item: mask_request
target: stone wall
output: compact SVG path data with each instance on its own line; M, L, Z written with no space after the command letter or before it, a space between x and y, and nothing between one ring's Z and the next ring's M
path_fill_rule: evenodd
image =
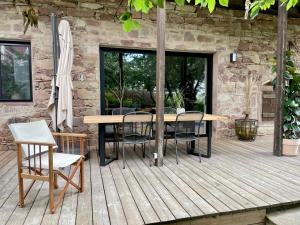
M49 120L46 107L51 91L50 84L53 71L50 13L55 12L70 22L74 40L74 51L75 55L73 71L74 87L74 132L87 132L91 138L91 145L96 146L97 125L88 126L83 124L83 115L96 115L99 111L99 46L122 47L130 48L155 49L156 45L156 12L153 11L147 15L137 13L133 16L141 21L142 27L139 31L134 31L128 34L124 33L119 23L113 20L120 0L32 0L33 5L39 9L40 20L38 28L30 28L25 36L23 32L21 11L24 5L21 0L14 7L11 0L0 0L0 39L9 40L13 39L30 41L32 48L33 103L0 103L0 150L11 148L12 139L6 123L12 117L29 117L33 119L45 118ZM243 19L243 11L237 11L225 9L216 9L214 14L210 15L205 8L196 12L194 7L188 6L175 8L173 4L167 4L167 19L166 46L167 50L214 53L214 113L231 116L230 122L219 122L214 125L215 135L233 136L233 120L242 116L245 101L243 89L245 79L248 73L259 76L259 81L255 88L252 101L252 118L259 118L259 95L261 83L272 78L269 61L273 58L276 45L276 17L268 15L260 15L256 20L250 21ZM289 39L295 41L297 36L300 32L299 19L290 19L289 34ZM230 63L229 54L235 50L238 50L238 63ZM118 11L123 10L123 5ZM83 82L79 77L84 77Z

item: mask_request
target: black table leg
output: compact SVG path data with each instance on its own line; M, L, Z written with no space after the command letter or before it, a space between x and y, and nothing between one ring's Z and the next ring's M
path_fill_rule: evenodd
M207 154L201 154L202 157L209 158L211 157L211 149L212 133L212 121L208 121L206 122L207 126L207 138L208 136L207 143ZM194 151L195 149L195 141L192 141L191 144L191 148L187 149L187 153L190 154L197 156L199 156L199 153Z
M210 158L211 156L211 148L212 142L211 144L212 140L212 121L207 121L207 127L208 125L207 132L208 139L207 142L207 155L204 157Z
M105 166L109 164L111 162L117 158L108 158L106 157L105 140L105 124L98 124L98 148L100 160L100 166Z
M105 125L101 124L98 124L98 148L100 160L100 166L104 166L106 165L105 160L106 162L105 151Z

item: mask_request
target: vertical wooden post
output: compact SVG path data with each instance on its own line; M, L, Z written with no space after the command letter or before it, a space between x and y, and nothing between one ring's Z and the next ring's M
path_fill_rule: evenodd
M164 100L165 90L164 92L165 84L165 21L166 15L165 6L166 2L164 2L164 8L157 7L157 50L156 73L156 133L155 146L157 150L158 154L158 166L163 166L163 161L164 127Z
M277 48L277 56L276 54L277 62L277 81L275 90L276 92L276 111L275 115L274 134L274 139L273 154L277 156L282 156L282 148L283 128L282 130L283 124L283 105L284 95L283 91L284 83L284 79L283 74L285 70L285 55L287 43L287 15L286 6L284 5L278 0L278 15Z

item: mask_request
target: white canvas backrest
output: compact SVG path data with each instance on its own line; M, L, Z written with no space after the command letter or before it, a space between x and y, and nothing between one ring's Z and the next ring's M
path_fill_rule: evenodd
M24 142L32 142L47 143L52 144L56 147L56 143L49 129L45 120L40 120L40 121L25 123L20 123L10 124L9 127L15 140L15 141ZM28 144L22 144L23 156L25 158L29 157L34 154L34 146L30 144L30 151L28 151ZM43 145L40 149L41 153L48 151L48 146ZM39 152L39 148L38 144L35 148L35 153L38 154Z

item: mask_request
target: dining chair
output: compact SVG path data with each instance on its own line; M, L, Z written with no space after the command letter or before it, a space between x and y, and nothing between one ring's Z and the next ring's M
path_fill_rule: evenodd
M151 142L152 126L153 118L153 114L146 112L129 112L123 116L122 131L122 138L121 142L122 142L123 165L123 169L125 169L125 160L126 162L125 154L125 144L131 144L135 145L140 144L142 145L142 149L143 157L145 157L145 146L148 142L149 162L150 167L152 164Z
M200 140L200 129L204 114L203 112L193 111L186 111L188 112L181 113L176 116L175 129L175 133L174 138L175 142L176 158L176 162L178 165L178 142L184 142L187 144L187 148L192 146L191 145L192 141L197 141L198 143L197 148L198 146L199 154L199 161L201 162Z
M168 139L173 138L174 138L175 130L175 123L173 122L165 122L164 139L165 142L164 147L164 156L166 156L167 146ZM164 113L167 114L176 114L176 109L171 107L165 107L164 109Z
M114 147L116 151L117 157L115 158L118 158L119 146L119 142L122 137L122 126L121 128L120 124L115 124L111 126L113 126L114 142ZM124 115L131 112L135 112L136 110L135 108L123 107L119 107L121 108L116 108L112 109L112 115ZM134 144L134 151L136 147Z
M45 120L35 122L10 124L9 127L14 138L14 141L17 145L17 161L18 171L19 193L19 206L24 208L24 201L27 195L36 181L44 181L49 182L49 208L51 213L54 213L56 209L62 201L65 194L70 184L76 188L79 192L83 192L84 188L84 153L86 134L64 133L51 133ZM60 193L56 202L54 199L54 188L58 188L57 181L58 175L67 182ZM24 191L23 179L30 179L32 181L28 189ZM64 168L74 166L69 176L63 174ZM79 169L79 184L75 183L73 179L78 169ZM76 145L80 145L80 154L73 154L74 149L76 149Z

